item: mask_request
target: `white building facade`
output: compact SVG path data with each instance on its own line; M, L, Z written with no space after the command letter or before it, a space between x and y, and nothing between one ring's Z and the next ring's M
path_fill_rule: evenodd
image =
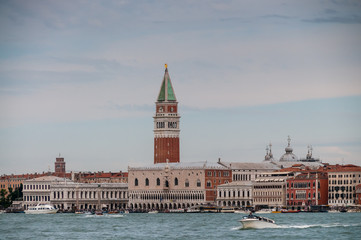
M113 210L126 209L128 204L128 185L125 183L84 183L64 182L59 183L51 185L51 204L57 208L63 210L91 210L102 209Z

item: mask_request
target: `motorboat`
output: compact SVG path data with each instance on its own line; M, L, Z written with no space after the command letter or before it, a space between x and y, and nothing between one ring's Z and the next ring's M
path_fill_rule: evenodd
M267 218L250 214L248 215L243 217L240 221L245 229L248 228L273 228L277 227L274 220Z
M282 208L281 213L298 213L301 211L299 210L293 210L287 209L283 209Z
M249 211L245 210L243 210L237 209L239 210L235 210L234 213L241 214L248 214Z
M185 211L185 209L180 208L178 209L171 209L170 208L169 213L184 213Z
M234 213L235 211L236 210L232 207L224 207L221 209L221 213Z
M36 205L38 206L33 207L29 207L28 209L24 211L26 215L27 214L53 214L58 212L58 209L57 209L52 206L48 204L44 204L40 203Z
M153 210L148 212L150 214L157 214L159 212L157 210Z
M255 212L257 214L268 214L273 212L273 210L271 209L261 209Z

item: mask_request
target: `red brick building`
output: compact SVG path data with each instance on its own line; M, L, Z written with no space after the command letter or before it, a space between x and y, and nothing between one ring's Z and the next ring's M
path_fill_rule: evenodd
M60 157L60 153L58 158L56 158L55 165L55 176L61 177L65 177L66 172L65 167L65 163L64 158Z
M205 184L206 196L206 201L216 201L217 195L217 186L222 184L226 184L227 183L232 182L232 170L230 169L224 170L223 168L222 170L216 169L205 169L205 180L206 186Z
M361 184L360 184L356 186L356 203L357 205L361 205Z
M328 203L328 177L326 172L320 171L305 171L300 174L288 179L287 180L287 205L292 206L304 206L327 205Z

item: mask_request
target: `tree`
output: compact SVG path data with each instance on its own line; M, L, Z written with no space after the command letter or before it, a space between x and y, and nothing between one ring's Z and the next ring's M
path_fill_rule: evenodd
M10 206L10 202L9 201L8 196L6 196L7 192L5 189L1 189L0 192L0 206L3 210L4 209Z

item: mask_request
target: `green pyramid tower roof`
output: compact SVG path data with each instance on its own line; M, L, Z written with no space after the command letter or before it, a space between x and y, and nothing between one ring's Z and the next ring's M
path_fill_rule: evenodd
M176 101L176 99L168 71L167 67L166 65L165 73L163 79L163 80L160 91L158 97L157 101Z

